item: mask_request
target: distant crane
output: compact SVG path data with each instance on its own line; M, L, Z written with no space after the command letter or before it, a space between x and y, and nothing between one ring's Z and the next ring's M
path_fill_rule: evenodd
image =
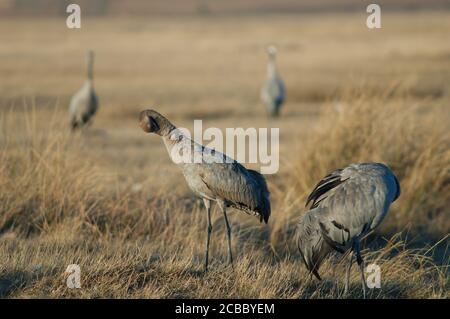
M172 160L180 167L189 187L198 197L202 198L207 212L207 234L204 270L208 271L208 262L210 238L212 229L211 218L211 203L215 201L223 212L227 230L229 264L233 264L231 245L231 228L227 217L226 208L231 207L259 217L260 221L268 222L271 212L269 193L265 179L260 173L247 169L236 161L217 151L205 147L192 140L175 127L167 118L153 110L145 110L140 113L140 126L143 131L161 136Z
M261 97L262 101L266 107L268 114L273 117L277 117L279 115L279 111L285 99L285 89L284 84L277 71L276 58L277 50L275 46L268 46L267 51L269 60L267 68L267 77L266 81L263 86L261 92Z
M310 210L304 215L298 226L297 237L297 242L300 253L307 268L317 279L321 280L318 271L321 264L328 254L334 250L344 254L349 248L353 251L360 269L364 298L366 294L366 283L364 273L363 259L360 252L360 240L367 234L378 226L386 215L390 206L400 195L400 185L395 175L386 165L378 163L361 163L351 165L345 168L336 170L325 177L318 183L307 199L306 207L311 201ZM348 294L350 272L353 256L350 252L346 272L345 293Z
M98 100L93 85L93 71L94 55L93 51L87 51L87 79L82 87L78 92L74 94L70 102L69 110L71 127L73 131L74 129L80 128L89 123L96 112L98 107Z

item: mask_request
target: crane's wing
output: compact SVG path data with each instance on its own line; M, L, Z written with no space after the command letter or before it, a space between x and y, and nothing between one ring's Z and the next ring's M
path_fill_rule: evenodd
M93 89L92 89L90 93L90 97L89 110L90 116L94 115L96 113L98 106L98 99L97 95Z
M277 105L281 105L284 102L285 98L285 89L284 82L279 78L277 78L278 88L279 93L277 98L276 101Z
M243 210L248 213L260 216L260 221L264 220L267 224L271 211L270 205L269 192L264 177L256 171L245 169L242 165L237 162L231 163L213 163L209 164L205 163L199 165L200 175L206 186L217 196L226 200L233 207Z
M283 103L285 95L285 92L284 85L281 79L277 78L272 78L268 79L263 88L261 94L261 96L264 102L269 105L277 107Z
M358 198L353 198L355 187L348 187L355 182L351 180L352 175L345 171L345 169L338 169L325 176L315 187L307 199L306 206L311 203L310 208L301 219L297 229L297 243L299 251L306 266L309 271L314 274L317 279L321 280L318 271L323 261L332 249L344 253L356 232L358 232L357 226L361 223L357 214L348 216L345 213L346 207L357 202ZM356 220L352 220L355 216Z
M72 98L70 102L69 110L70 118L71 116L72 127L77 127L78 125L82 125L88 122L97 111L98 101L97 96L94 90L88 85L84 83L84 85Z
M344 182L344 180L341 175L343 169L338 169L329 174L322 179L315 187L311 193L308 197L305 206L307 207L310 202L312 202L311 208L315 208L319 206L320 201L326 198L326 194L333 189L339 185Z
M69 106L69 112L70 116L77 116L78 114L83 112L87 103L87 98L84 92L84 89L82 88L72 96Z
M360 237L374 228L380 223L387 211L397 190L397 185L393 184L395 178L385 165L373 163L365 163L361 164L353 164L343 169L335 170L320 181L308 197L307 204L311 203L311 209L320 208L318 215L320 229L325 240L335 249L342 252L354 237Z
M377 226L382 220L390 205L400 194L400 187L396 178L386 165L375 163L364 163L360 164L353 164L343 169L336 170L323 178L308 197L306 205L310 204L310 209L301 220L298 226L297 237L298 248L307 267L316 277L320 279L318 272L320 265L329 252L333 249L342 253L350 247L353 238L359 238Z

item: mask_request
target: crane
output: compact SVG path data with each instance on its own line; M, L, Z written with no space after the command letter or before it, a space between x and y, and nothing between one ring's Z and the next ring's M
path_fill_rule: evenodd
M390 206L400 195L400 185L397 178L387 165L379 163L361 163L352 164L347 167L333 171L318 183L307 199L306 207L310 203L310 207L301 220L297 229L297 244L303 260L307 268L317 279L321 280L318 270L324 259L333 251L343 253L350 250L346 272L345 293L348 293L350 272L354 254L360 269L364 298L366 294L366 283L364 273L364 263L361 255L360 242L363 237L380 225L387 213Z
M86 56L87 60L87 78L83 86L78 92L74 94L70 102L69 110L70 120L72 130L80 128L89 123L92 119L97 110L98 106L98 99L93 86L93 71L94 55L93 51L88 51Z
M204 270L208 271L208 265L210 238L212 230L211 217L211 204L216 202L223 214L227 230L229 264L233 265L233 259L231 245L231 229L227 215L227 208L231 207L258 217L260 221L268 222L271 213L270 194L264 176L253 170L247 169L241 164L222 153L206 147L192 140L160 113L153 110L145 110L140 113L139 120L141 129L147 133L154 133L161 136L172 160L180 167L188 185L195 195L203 199L207 215L207 234Z

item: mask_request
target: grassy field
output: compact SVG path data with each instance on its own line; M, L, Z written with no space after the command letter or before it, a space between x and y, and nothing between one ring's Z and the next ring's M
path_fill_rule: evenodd
M402 194L377 232L365 241L366 264L377 263L382 269L382 288L370 290L370 298L449 298L450 168L450 41L450 12L384 13L382 30L367 30L365 12L301 15L198 16L157 18L84 18L81 30L67 30L64 18L0 19L0 44L0 69L0 296L11 298L45 297L198 298L342 298L343 294L344 264L340 256L333 256L323 265L321 283L310 279L294 246L294 229L304 211L305 198L319 179L332 170L354 162L379 161L388 164L400 178ZM280 171L267 177L272 201L272 215L268 225L259 224L257 219L238 211L230 211L235 270L226 264L225 225L221 214L214 210L210 273L202 273L206 218L201 201L192 196L178 168L170 161L161 139L143 133L137 124L139 111L151 107L168 116L175 124L192 129L194 119L203 119L203 127L280 127ZM101 106L92 126L80 133L70 134L67 110L70 97L85 80L84 53L89 49L96 51L95 86ZM280 118L269 121L259 100L259 91L266 74L264 46L274 42L279 48L279 70L287 86L287 100ZM65 268L73 263L81 265L81 289L67 289ZM356 265L351 278L351 298L363 297Z

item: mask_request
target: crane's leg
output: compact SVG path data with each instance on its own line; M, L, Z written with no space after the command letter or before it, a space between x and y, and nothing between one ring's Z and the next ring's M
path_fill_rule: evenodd
M351 268L353 260L353 256L352 252L350 252L348 258L348 262L346 270L346 276L345 287L344 294L347 295L348 293L350 280L350 276Z
M364 273L364 262L360 252L360 244L359 240L355 240L354 245L354 252L356 255L357 264L359 265L361 277L363 292L363 296L365 300L366 297L366 289L367 289L365 276Z
M223 212L227 230L228 247L228 251L229 263L230 264L233 266L233 261L231 245L231 227L230 227L226 212L226 206L224 202L223 202L219 204Z
M211 217L211 201L207 199L203 199L204 204L207 211L207 238L206 242L205 261L205 267L204 269L206 273L208 270L208 264L209 250L210 238L212 230Z

